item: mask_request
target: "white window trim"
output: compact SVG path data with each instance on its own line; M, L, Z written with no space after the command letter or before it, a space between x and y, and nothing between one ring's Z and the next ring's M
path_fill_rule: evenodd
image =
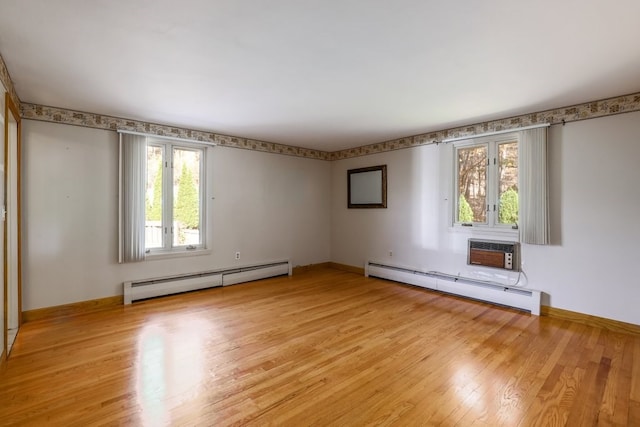
M453 175L451 192L452 206L450 221L451 227L454 231L461 232L463 231L472 234L480 233L487 234L496 234L518 236L518 229L509 224L500 224L497 222L499 198L497 189L498 187L498 175L495 171L498 166L496 160L496 164L491 164L493 159L497 159L498 153L497 146L502 143L517 141L520 148L520 134L517 132L502 133L481 137L452 141L452 171ZM486 145L490 171L487 174L487 198L486 203L490 206L496 206L495 210L487 210L487 223L474 223L471 225L465 225L457 221L457 213L459 209L458 180L458 149L477 146ZM520 187L520 174L518 174L518 181Z
M189 250L184 250L162 251L158 250L150 253L146 253L145 260L148 261L160 260L176 258L187 257L199 256L210 255L213 253L211 249L202 248L201 249Z
M145 259L162 259L183 256L196 256L211 253L207 248L206 235L206 222L207 217L206 208L206 191L207 147L200 144L178 139L163 137L147 136L147 146L163 146L163 163L165 163L163 174L163 225L172 224L172 211L165 209L165 205L173 205L173 188L171 184L173 177L173 165L169 166L169 162L172 162L173 148L181 148L189 150L200 151L201 155L200 166L199 197L200 229L200 245L173 245L173 227L170 227L171 231L163 234L163 248L145 248ZM171 171L171 179L164 178L167 171Z

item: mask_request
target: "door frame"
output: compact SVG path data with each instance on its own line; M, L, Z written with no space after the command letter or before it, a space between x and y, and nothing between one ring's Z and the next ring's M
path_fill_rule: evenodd
M6 211L4 225L4 237L3 246L4 250L3 259L4 270L3 275L4 284L3 288L4 296L4 327L3 336L4 342L5 358L9 358L10 352L8 345L9 306L8 295L9 280L8 255L9 244L8 235L9 226L8 215L9 209L15 209L16 233L16 243L17 259L15 267L17 270L17 288L18 330L22 324L22 267L21 204L21 125L20 109L13 102L8 92L5 92L5 115L4 119L5 125L4 133L5 139L4 149L5 159L5 184L4 182L5 198L4 203ZM9 149L9 130L10 114L15 120L17 128L16 155L16 165L10 164ZM9 206L8 193L10 182L10 171L16 168L16 206Z

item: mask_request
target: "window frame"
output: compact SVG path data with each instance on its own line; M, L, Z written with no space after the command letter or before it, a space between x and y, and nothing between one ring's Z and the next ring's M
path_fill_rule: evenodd
M500 180L499 175L499 145L513 142L517 143L519 157L520 143L520 137L519 132L514 132L490 136L466 139L452 142L453 150L453 158L452 201L451 224L454 229L473 229L497 232L503 232L518 233L518 224L503 224L499 223ZM459 176L458 155L459 149L487 146L486 198L485 202L487 206L486 215L486 222L479 222L465 223L458 221L459 203ZM520 168L518 164L518 190L521 186ZM493 209L488 209L493 206Z
M199 144L170 138L147 136L147 146L162 147L162 166L163 170L162 181L162 213L161 226L164 231L162 235L162 247L147 248L145 241L145 258L162 257L168 255L197 254L207 250L206 239L206 183L207 147ZM199 196L199 225L200 243L196 245L189 244L179 245L174 245L174 229L173 225L174 209L174 198L173 183L175 170L173 163L174 149L200 152L199 169L199 182L198 186ZM145 181L145 189L147 184Z

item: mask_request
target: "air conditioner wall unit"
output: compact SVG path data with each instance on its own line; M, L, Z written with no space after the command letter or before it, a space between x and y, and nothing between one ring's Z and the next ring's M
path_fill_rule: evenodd
M468 254L467 263L470 265L476 265L504 269L514 271L520 271L520 245L518 242L493 240L475 239L470 238L468 241Z

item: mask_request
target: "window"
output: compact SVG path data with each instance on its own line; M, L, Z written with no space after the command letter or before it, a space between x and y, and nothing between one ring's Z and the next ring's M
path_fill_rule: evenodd
M192 250L203 247L204 240L203 227L203 203L204 149L202 148L172 141L148 138L146 149L145 216L145 253L163 252L178 249Z
M455 173L455 198L456 202L454 219L454 223L465 226L477 226L500 227L509 229L517 227L519 208L518 191L518 139L516 135L511 134L502 137L471 142L467 141L454 144L454 148L456 164Z
M132 262L143 261L147 255L154 254L184 252L205 248L204 236L205 212L205 180L206 148L200 144L194 144L158 137L153 137L132 133L120 132L120 148L119 241L119 262Z

